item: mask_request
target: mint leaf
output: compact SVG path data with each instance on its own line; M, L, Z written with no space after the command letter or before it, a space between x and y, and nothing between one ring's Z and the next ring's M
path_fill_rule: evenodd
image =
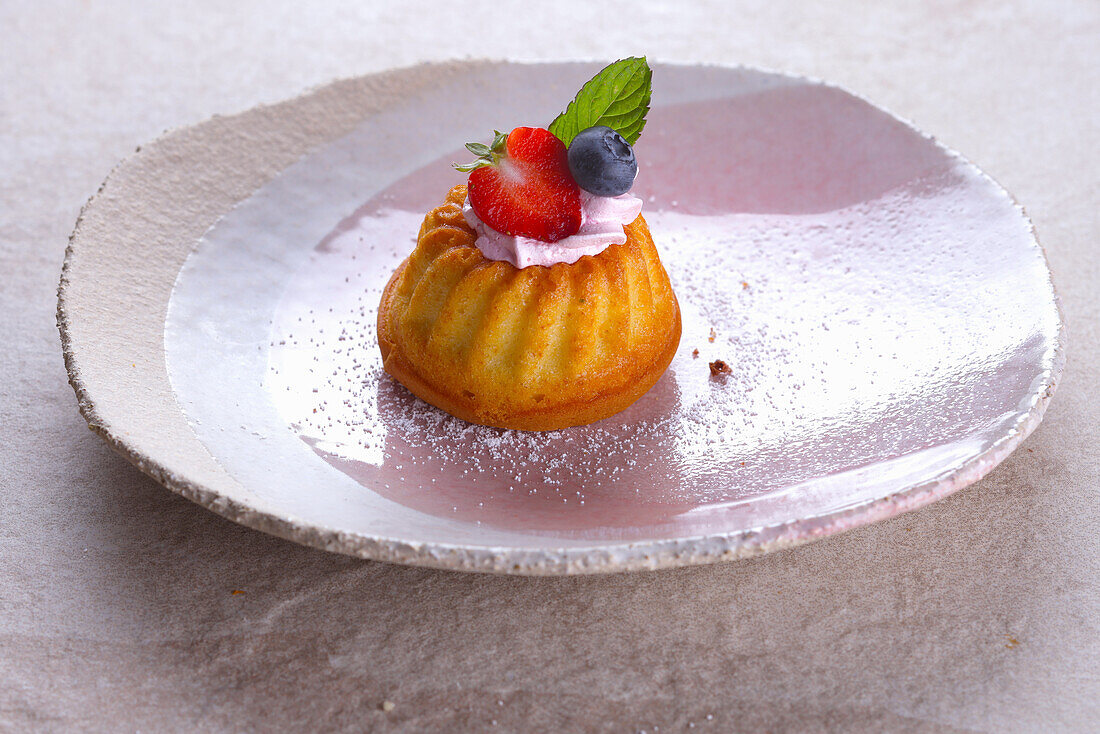
M611 63L585 84L565 110L547 128L567 146L583 130L596 125L603 125L614 129L632 145L636 142L645 125L645 116L649 109L652 72L645 57L632 57Z

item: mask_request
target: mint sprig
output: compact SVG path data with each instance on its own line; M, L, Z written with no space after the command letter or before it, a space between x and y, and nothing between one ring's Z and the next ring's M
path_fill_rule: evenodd
M645 125L645 115L649 111L652 72L645 57L633 57L617 61L604 68L585 84L563 112L549 125L549 130L568 147L577 134L590 127L600 125L614 129L632 145L637 141Z
M452 163L453 168L461 172L469 172L485 166L496 165L504 155L507 134L494 130L494 139L491 145L478 142L464 144L466 149L478 157L475 161L465 164Z

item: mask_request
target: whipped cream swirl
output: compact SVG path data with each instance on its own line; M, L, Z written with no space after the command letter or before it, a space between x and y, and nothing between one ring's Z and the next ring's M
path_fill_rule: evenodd
M500 233L479 219L467 199L463 208L464 218L477 235L475 244L487 259L506 261L519 268L537 265L548 267L558 263L572 264L585 255L597 255L612 244L624 244L627 239L623 226L635 220L641 212L642 201L628 193L614 197L602 197L581 190L582 221L579 231L575 234L552 243L525 237Z

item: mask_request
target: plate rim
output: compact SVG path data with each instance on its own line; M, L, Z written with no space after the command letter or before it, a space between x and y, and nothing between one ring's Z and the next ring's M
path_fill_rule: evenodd
M594 547L562 547L525 551L508 548L409 542L318 527L287 515L257 509L171 470L164 460L147 454L127 439L127 430L101 415L94 398L95 387L89 385L82 373L73 336L74 315L69 293L77 250L90 235L83 227L86 217L104 202L104 194L143 150L155 151L187 132L233 121L254 113L263 114L353 84L409 75L459 74L496 65L559 66L603 62L599 60L520 61L480 59L421 63L327 82L279 102L258 105L230 115L216 115L197 123L170 129L114 165L98 189L83 205L67 245L59 283L56 317L69 384L75 392L80 413L91 430L138 469L168 489L236 523L307 546L373 560L449 570L540 576L623 572L705 564L748 557L795 546L918 509L980 480L1017 448L1041 422L1062 375L1066 361L1066 320L1047 254L1023 205L1004 187L976 165L906 119L844 87L816 78L757 66L655 61L654 66L757 72L838 90L892 117L982 177L1010 201L1027 226L1032 243L1040 250L1058 319L1050 368L1030 391L1031 405L1026 416L982 453L934 479L844 509L757 528L681 538L608 544ZM198 241L186 243L188 256Z

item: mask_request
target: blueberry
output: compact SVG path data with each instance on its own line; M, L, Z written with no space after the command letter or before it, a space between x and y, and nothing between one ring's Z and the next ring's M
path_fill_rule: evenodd
M599 196L616 196L626 193L632 186L637 173L637 163L631 145L618 133L607 126L592 126L578 133L568 148L568 161L570 170L576 182L582 189Z

